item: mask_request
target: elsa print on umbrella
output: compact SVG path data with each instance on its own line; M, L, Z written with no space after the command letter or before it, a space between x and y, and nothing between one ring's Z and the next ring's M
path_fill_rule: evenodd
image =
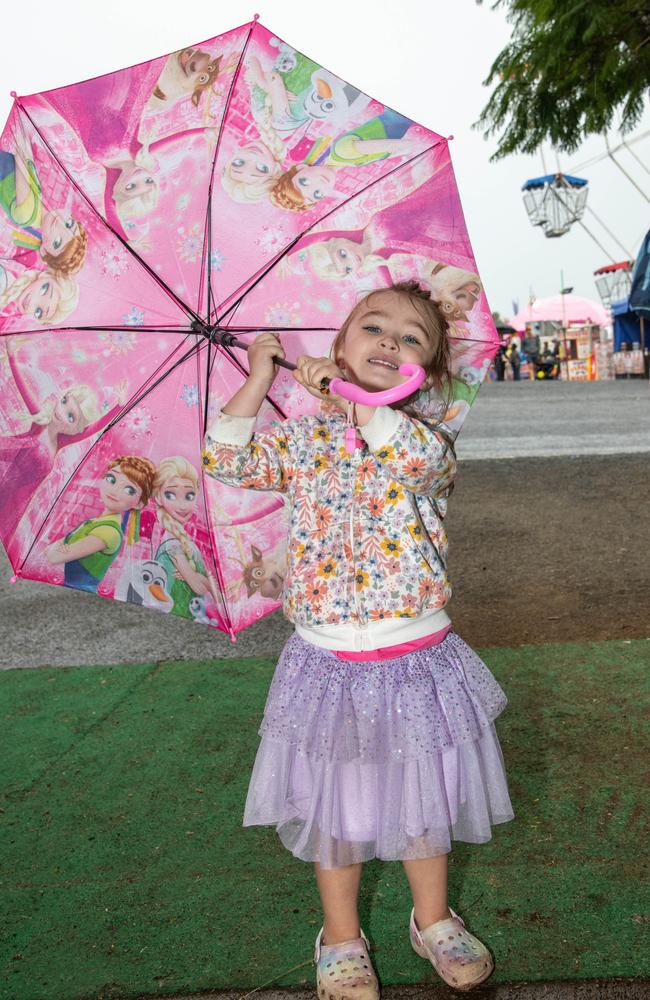
M194 514L199 497L199 478L196 470L188 460L180 456L171 456L163 459L158 465L154 482L153 494L157 507L157 517L165 533L155 553L155 560L164 568L171 583L168 589L173 602L172 614L191 619L190 603L194 597L211 597L216 604L219 600L216 583L209 578L203 558L197 545L189 536L186 526Z
M57 455L64 448L90 437L103 429L117 416L127 397L128 384L125 379L116 387L117 403L103 414L100 410L96 393L89 385L79 384L60 389L58 393L41 403L35 401L28 388L25 380L8 350L8 361L12 371L15 385L21 394L27 413L24 419L25 430L16 434L0 437L0 483L7 482L11 466L12 490L4 488L0 494L0 533L5 545L9 543L35 492L54 467Z

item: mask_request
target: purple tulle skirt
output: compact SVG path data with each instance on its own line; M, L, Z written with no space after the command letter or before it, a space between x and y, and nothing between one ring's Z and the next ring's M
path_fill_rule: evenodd
M312 645L294 633L284 647L271 684L260 730L261 741L250 781L243 825L275 825L282 842L296 857L332 868L376 858L387 860L423 858L448 853L453 839L478 843L490 840L491 826L513 819L501 751L493 721L507 705L506 696L486 665L453 630L441 644L391 660L360 662L342 661L329 651Z

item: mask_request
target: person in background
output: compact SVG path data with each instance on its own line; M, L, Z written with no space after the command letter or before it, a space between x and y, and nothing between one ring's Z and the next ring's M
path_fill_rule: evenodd
M513 380L520 380L521 355L516 342L513 342L508 350L508 359L512 368L513 374Z

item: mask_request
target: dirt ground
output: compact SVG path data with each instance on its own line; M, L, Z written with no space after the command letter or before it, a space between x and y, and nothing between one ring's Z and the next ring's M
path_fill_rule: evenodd
M449 504L450 572L454 593L449 610L456 629L472 646L497 646L575 641L650 637L650 454L633 455L484 460L461 463L458 484Z

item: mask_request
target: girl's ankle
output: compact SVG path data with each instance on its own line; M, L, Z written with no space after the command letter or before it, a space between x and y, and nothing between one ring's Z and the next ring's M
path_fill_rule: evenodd
M356 928L351 925L341 925L337 927L329 928L325 925L321 939L321 945L324 946L336 945L346 941L358 939L361 935L360 927L357 923Z
M419 911L415 908L415 923L420 932L434 923L451 917L451 913L448 906L438 909L432 908L428 910Z

